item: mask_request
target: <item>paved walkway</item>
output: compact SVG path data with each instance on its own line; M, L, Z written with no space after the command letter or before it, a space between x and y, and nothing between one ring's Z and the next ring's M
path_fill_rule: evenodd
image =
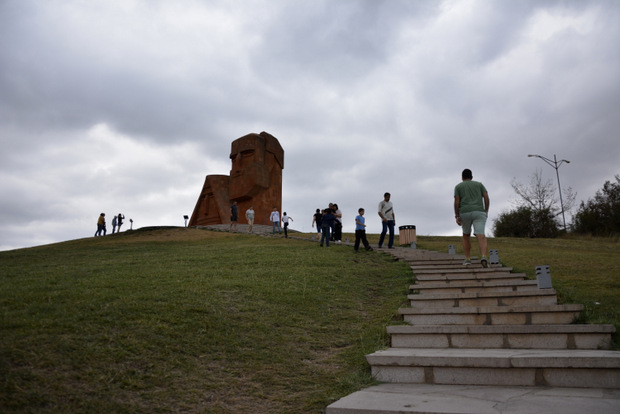
M260 235L272 235L272 226L264 225L254 225L253 230L251 234ZM196 228L204 228L212 230L219 231L230 232L230 224L218 224L216 225L200 226L196 226ZM245 224L238 224L236 233L244 234L248 234L249 225Z
M620 390L614 389L527 387L480 386L418 384L394 384L390 383L367 388L345 397L330 405L325 414L391 414L420 413L473 414L620 414Z

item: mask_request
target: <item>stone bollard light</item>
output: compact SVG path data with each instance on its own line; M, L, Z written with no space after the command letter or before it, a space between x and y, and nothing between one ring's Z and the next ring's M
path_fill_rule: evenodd
M552 289L552 283L550 273L550 267L547 265L536 266L536 271L538 287L540 289Z
M449 245L448 248L448 254L453 255L455 255L456 254L455 247L454 245Z
M489 251L489 263L492 265L499 265L500 263L498 252L498 250L494 249L490 250Z

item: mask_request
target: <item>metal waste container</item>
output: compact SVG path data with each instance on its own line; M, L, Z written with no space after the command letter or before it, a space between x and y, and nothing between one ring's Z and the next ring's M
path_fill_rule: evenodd
M399 226L399 244L404 245L413 243L417 243L416 230L416 225L406 225L404 226Z

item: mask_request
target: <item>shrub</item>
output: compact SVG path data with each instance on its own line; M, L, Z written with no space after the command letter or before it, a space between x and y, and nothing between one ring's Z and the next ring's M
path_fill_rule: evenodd
M573 228L575 233L590 234L597 236L611 236L620 234L620 175L615 176L616 182L605 181L602 189L598 191L593 199L589 199L586 203L581 202L579 209L574 219Z
M498 218L494 221L494 233L495 237L517 237L540 238L551 238L556 237L559 233L559 228L553 214L549 209L535 210L529 207L521 206L514 210L501 213Z

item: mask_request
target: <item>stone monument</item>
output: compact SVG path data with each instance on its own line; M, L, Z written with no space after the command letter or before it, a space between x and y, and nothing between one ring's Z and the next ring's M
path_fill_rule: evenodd
M282 185L282 171L284 167L284 152L278 140L267 132L252 133L232 141L230 157L232 161L232 168L229 175L207 175L206 179L190 220L189 226L197 226L230 223L230 207L233 201L238 201L239 223L245 223L245 211L252 205L255 212L255 224L271 225L269 218L274 205L281 213Z

